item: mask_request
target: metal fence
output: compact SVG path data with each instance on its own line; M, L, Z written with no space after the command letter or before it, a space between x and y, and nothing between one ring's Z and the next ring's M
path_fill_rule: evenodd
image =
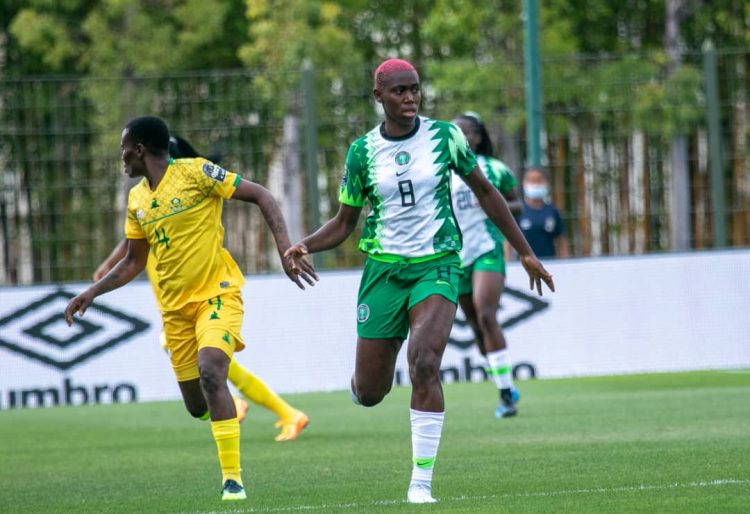
M376 124L381 117L371 97L370 70L342 70L333 68L260 75L246 69L114 78L43 77L0 80L0 285L86 280L121 237L128 183L122 172L118 146L121 127L133 115L156 114L166 119L174 132L190 140L204 154L222 155L222 165L270 188L282 204L294 239L310 232L336 212L338 187L349 142ZM687 53L679 70L669 70L661 56L570 57L545 60L543 74L546 148L555 204L563 211L573 256L610 255L666 251L674 247L675 203L681 200L675 193L675 142L682 144L688 181L686 238L691 248L750 245L750 178L748 90L750 50ZM423 114L448 119L469 108L482 114L500 155L520 176L525 155L522 62L493 63L486 65L435 62L425 65ZM278 269L278 258L257 208L231 201L225 208L226 245L247 274ZM361 263L354 236L341 247L317 258L320 267L354 267Z

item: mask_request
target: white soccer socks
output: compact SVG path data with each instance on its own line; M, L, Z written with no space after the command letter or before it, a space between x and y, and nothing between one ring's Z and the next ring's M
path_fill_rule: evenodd
M506 349L486 353L486 357L491 376L495 383L498 389L513 389L512 368L508 350Z
M431 483L433 471L441 435L444 418L444 412L426 412L410 409L410 414L413 452L413 465L412 474L407 496L407 502L412 503L431 503L436 502L431 493Z

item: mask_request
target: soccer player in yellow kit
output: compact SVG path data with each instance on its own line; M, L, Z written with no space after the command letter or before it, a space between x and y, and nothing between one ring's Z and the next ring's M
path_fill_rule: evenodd
M144 177L129 193L125 233L127 240L127 253L109 273L70 301L65 310L66 321L71 326L74 313L84 314L96 297L126 284L143 270L149 257L154 259L157 285L161 292L159 305L175 374L188 411L196 418L210 416L212 433L216 442L222 475L222 500L239 500L247 498L240 472L240 431L234 403L227 387L227 372L233 353L245 348L240 333L244 313L240 291L245 279L223 244L222 208L224 199L233 198L258 205L274 237L280 256L290 245L286 225L277 203L268 190L202 158L173 160L169 156L169 129L160 117L146 116L133 119L123 129L120 146L125 172L129 177ZM312 267L306 262L303 274L293 273L282 258L285 273L303 290L301 278L311 285L317 277Z
M280 418L274 425L282 431L274 438L278 442L291 441L296 439L301 431L308 425L309 419L306 414L290 405L269 387L264 381L232 359L228 369L228 379L245 398L277 414ZM99 266L93 274L93 280L97 281L105 275L126 255L127 247L127 240L123 239L118 243L110 254ZM196 158L201 156L187 140L171 134L170 138L169 153L171 158ZM147 259L146 269L157 303L161 304L161 292L156 284L155 259ZM247 402L235 396L234 400L239 422L242 422L247 412ZM160 339L163 347L169 352L163 330ZM212 158L213 163L218 164L218 158Z
M278 415L279 419L274 425L282 430L274 439L278 442L293 441L309 423L309 417L303 412L293 407L268 386L262 379L239 364L233 357L228 367L228 379L244 397ZM102 262L93 275L94 282L100 279L108 272L126 255L127 247L127 240L123 239L117 245L109 256ZM146 271L158 304L161 304L160 297L161 293L156 284L155 259L148 258L146 266ZM247 412L247 403L239 398L234 398L239 421L242 422ZM160 339L162 346L169 352L166 336L162 330ZM170 153L174 158L175 154L171 149Z

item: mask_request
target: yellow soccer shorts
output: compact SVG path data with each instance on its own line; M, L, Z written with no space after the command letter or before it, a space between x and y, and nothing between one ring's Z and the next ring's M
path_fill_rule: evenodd
M188 303L179 310L162 312L162 316L167 347L177 381L181 382L199 378L198 361L198 351L206 347L218 348L231 359L234 353L242 350L245 346L241 336L241 331L244 312L241 294L237 292L218 296L204 301Z

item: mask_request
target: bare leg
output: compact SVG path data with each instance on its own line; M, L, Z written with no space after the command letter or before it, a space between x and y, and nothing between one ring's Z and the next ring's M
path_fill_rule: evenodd
M357 341L357 348L354 374L352 378L352 391L363 406L371 407L380 403L385 396L391 390L397 356L403 341L399 339L368 339L359 337Z
M500 404L495 413L497 417L510 417L515 415L517 411L513 397L512 369L509 357L506 351L507 345L501 326L497 319L497 309L504 286L505 278L501 273L486 271L477 271L473 277L473 293L474 305L478 315L478 322L483 338L487 363L491 377L499 391L500 397Z
M186 381L178 382L185 406L192 417L199 418L203 417L208 411L208 406L201 387L199 378Z
M235 406L227 385L227 376L230 359L225 353L216 348L207 347L201 349L198 353L198 363L200 374L200 382L211 417L211 421L220 421L236 417Z
M439 373L439 368L456 312L456 305L442 296L432 295L415 305L409 312L410 322L410 333L407 356L412 387L410 418L412 441L412 474L407 496L408 503L431 503L435 501L431 492L431 482L444 420L444 398Z
M473 304L475 311L477 325L482 337L485 353L506 349L506 342L500 325L497 319L497 309L504 286L505 278L501 273L486 271L478 271L473 274L472 280L473 292Z
M458 297L459 304L466 317L467 322L474 332L476 342L479 350L482 355L486 355L486 352L483 340L483 335L478 323L478 319L472 294L465 294Z
M211 347L204 347L198 351L198 365L200 373L200 382L209 409L211 420L211 432L216 443L224 488L221 499L245 499L245 493L242 486L240 459L240 430L235 405L227 385L227 377L230 358L221 350Z
M439 377L439 370L441 362L456 312L456 305L440 295L432 295L415 305L409 313L410 321L410 333L407 356L412 386L411 408L416 410L428 412L444 412L444 399Z

